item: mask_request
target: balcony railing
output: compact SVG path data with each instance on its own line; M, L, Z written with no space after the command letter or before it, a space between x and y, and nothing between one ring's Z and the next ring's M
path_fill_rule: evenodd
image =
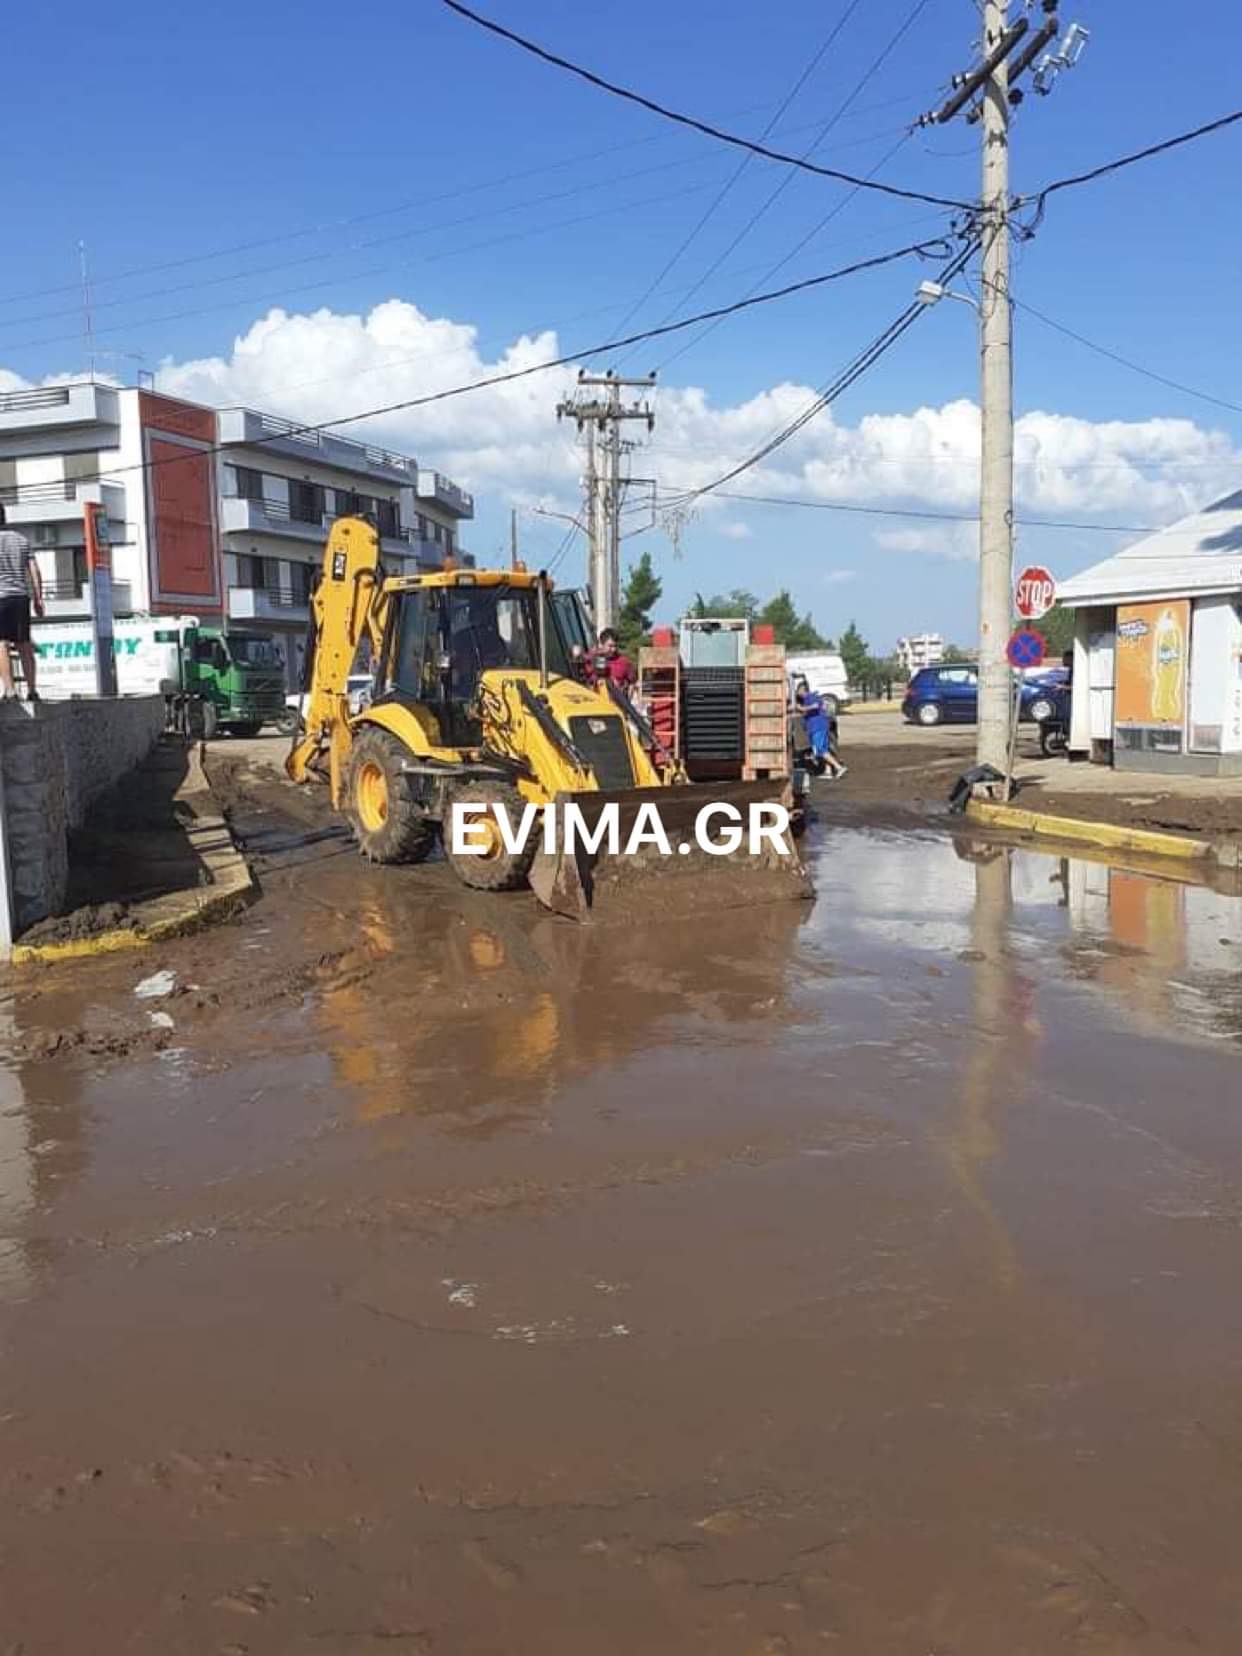
M236 585L233 589L239 592L250 592L263 599L273 607L293 610L306 609L310 600L309 590L302 594L294 589L264 584L260 586L248 586Z
M78 487L97 487L100 481L96 479L60 480L37 484L19 484L0 487L0 501L7 506L28 505L43 503L74 501L78 498Z
M288 503L273 499L233 494L225 494L224 500L245 500L256 512L272 522L294 524L310 530L328 530L337 519L337 513L308 514L293 511ZM412 531L398 524L395 529L380 527L381 539L408 541L414 537Z
M421 497L435 499L459 516L473 518L474 506L473 497L443 474L424 468L418 472L416 493Z
M65 618L71 616L89 616L92 611L92 590L89 584L70 579L58 579L43 581L42 591L47 619ZM114 579L112 583L112 608L114 613L123 615L132 611L132 590L129 582Z
M19 412L69 404L70 396L69 386L64 385L53 387L23 389L0 394L0 412Z
M262 437L283 439L326 454L343 450L356 455L368 465L415 475L418 471L417 461L411 457L328 432L307 428L295 422L257 411L244 409L239 411L246 426L254 422ZM245 443L247 434L226 440Z

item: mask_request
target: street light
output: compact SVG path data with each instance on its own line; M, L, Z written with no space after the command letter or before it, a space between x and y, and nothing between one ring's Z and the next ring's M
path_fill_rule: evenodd
M949 289L937 282L925 280L915 289L915 298L921 304L929 307L946 298L964 303L978 311L978 306L975 300L967 295Z

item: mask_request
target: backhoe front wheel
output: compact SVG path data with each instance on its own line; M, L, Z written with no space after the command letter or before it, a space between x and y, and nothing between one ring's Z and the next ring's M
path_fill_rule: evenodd
M526 803L516 788L502 782L480 781L460 784L450 795L444 828L444 853L457 876L469 888L496 891L512 889L525 884L538 842L538 828L533 828L526 845L520 850L508 850L494 809L501 805L507 814L511 836L516 838ZM483 805L484 811L462 814L462 837L464 842L482 848L474 854L453 850L453 804Z
M350 757L346 791L346 811L363 857L378 863L419 862L432 851L436 830L412 799L401 767L407 753L403 743L384 729L364 729L355 740Z

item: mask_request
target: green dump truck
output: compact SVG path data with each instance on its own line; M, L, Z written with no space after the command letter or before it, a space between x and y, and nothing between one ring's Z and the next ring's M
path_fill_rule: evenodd
M284 664L279 648L271 636L200 624L196 616L127 618L115 622L113 643L119 694L164 694L170 703L170 720L197 734L212 736L219 730L243 736L255 735L264 723L279 723L286 718ZM88 622L35 622L31 635L39 660L39 692L49 699L94 694L94 639Z

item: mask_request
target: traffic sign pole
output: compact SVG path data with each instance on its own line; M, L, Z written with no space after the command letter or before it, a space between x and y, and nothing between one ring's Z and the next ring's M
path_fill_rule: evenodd
M1018 626L1010 636L1005 653L1009 668L1011 701L1006 764L1005 797L1010 798L1013 793L1013 776L1016 760L1016 744L1021 707L1022 669L1040 666L1046 655L1046 640L1031 624ZM1042 593L1042 588L1027 597L1029 602L1037 602ZM1020 580L1018 588L1019 593L1022 585Z

